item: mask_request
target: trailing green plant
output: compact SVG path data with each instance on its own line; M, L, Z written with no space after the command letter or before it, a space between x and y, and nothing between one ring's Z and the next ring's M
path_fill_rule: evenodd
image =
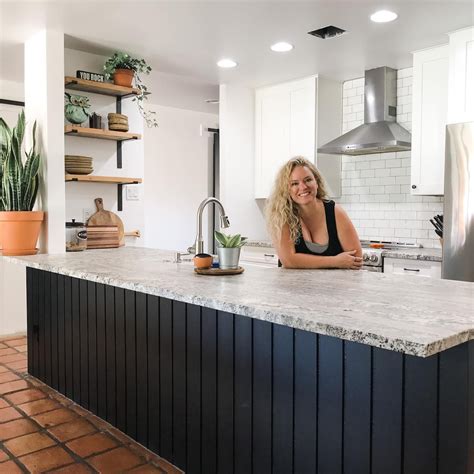
M247 238L243 237L239 234L231 235L227 235L222 233L216 230L214 233L215 238L218 243L220 247L229 248L241 248L246 242Z
M157 112L145 110L144 103L150 93L141 79L140 74L149 74L152 69L143 59L134 58L126 53L120 52L116 52L105 62L104 67L105 76L107 79L111 79L116 69L127 69L135 72L134 77L135 87L140 91L132 100L137 102L137 105L140 113L144 119L148 127L158 127L158 123L154 116Z
M31 211L35 203L37 195L39 183L39 178L38 173L41 159L39 154L36 150L36 121L33 127L33 145L30 151L25 153L26 159L24 164L22 158L22 146L25 130L25 117L23 109L18 118L17 125L12 130L1 117L0 119L0 163L1 167L0 196L0 211Z

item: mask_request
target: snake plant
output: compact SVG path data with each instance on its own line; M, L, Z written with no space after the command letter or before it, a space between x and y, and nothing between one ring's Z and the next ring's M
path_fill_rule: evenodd
M231 235L227 235L222 233L218 231L214 231L214 235L220 247L227 248L241 248L246 242L247 238L243 237L239 234Z
M22 146L25 130L25 119L24 110L19 114L16 127L11 130L4 120L0 117L0 211L31 211L35 203L38 190L39 178L38 174L40 163L40 155L36 150L36 121L33 127L33 146L29 152L25 152L26 158L24 164L22 158Z

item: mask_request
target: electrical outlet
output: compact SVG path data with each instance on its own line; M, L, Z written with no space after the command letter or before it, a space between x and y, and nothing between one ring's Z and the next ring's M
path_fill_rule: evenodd
M126 189L126 199L129 201L138 201L139 199L139 190L137 186L127 186Z
M94 210L89 208L84 208L83 211L83 223L86 224L89 218L94 214Z

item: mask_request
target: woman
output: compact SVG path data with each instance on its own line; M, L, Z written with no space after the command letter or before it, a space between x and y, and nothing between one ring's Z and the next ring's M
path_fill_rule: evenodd
M277 175L274 188L266 209L268 227L280 260L285 268L340 268L358 270L362 264L362 250L357 233L350 219L342 208L333 201L328 200L322 177L314 165L302 157L295 157L287 162L280 170Z

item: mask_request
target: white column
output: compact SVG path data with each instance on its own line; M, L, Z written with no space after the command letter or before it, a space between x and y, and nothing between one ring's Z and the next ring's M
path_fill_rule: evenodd
M40 243L41 252L52 253L61 253L65 251L65 193L64 170L64 36L62 32L44 29L38 32L25 42L25 114L30 127L37 120L39 144L42 155L42 180L38 209L46 212ZM27 149L31 146L31 131L24 136Z

